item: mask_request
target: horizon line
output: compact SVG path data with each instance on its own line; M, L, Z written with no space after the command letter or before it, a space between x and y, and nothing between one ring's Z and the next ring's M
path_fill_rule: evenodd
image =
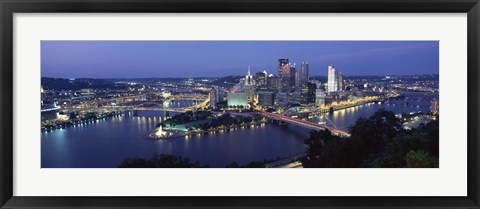
M115 78L117 77L101 77L97 78L87 77L59 77L41 76L41 78L45 78L74 79L163 79L167 78L172 79L180 79L201 78L220 78L232 76L238 76L242 77L245 75L228 75L224 76L206 76L186 77L135 77L129 78L121 77ZM426 74L400 74L380 75L342 75L345 77L376 77L395 76L412 76L433 75L439 75L439 73L428 73ZM328 77L328 75L313 75L308 77L317 77L315 76L324 77Z

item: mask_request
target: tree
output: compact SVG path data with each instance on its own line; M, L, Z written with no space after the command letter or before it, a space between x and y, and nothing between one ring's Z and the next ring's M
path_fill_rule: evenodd
M71 120L76 119L76 118L78 114L74 112L71 112L69 116L70 121Z
M131 159L127 158L123 160L119 167L122 168L191 168L208 167L206 166L201 166L198 160L192 163L189 158L185 158L177 156L161 154L162 155L155 155L150 159L148 160L140 158Z
M374 115L367 119L362 118L358 119L354 126L350 127L351 140L355 147L357 147L356 154L356 158L351 159L357 164L362 167L367 167L364 163L369 157L371 155L382 151L386 144L390 143L393 138L402 130L402 125L399 119L395 117L394 112L386 111L380 108Z
M235 161L232 162L226 165L225 168L265 168L265 164L269 162L273 162L272 160L270 161L265 160L262 162L253 161L243 166L241 166Z
M328 129L321 131L315 131L311 132L310 137L303 142L308 146L307 153L306 157L302 158L301 161L304 167L348 167L351 160L348 155L349 155L346 139L342 138L338 136L334 136Z
M433 167L433 165L434 161L431 158L428 153L423 150L415 151L411 150L413 151L408 152L405 156L406 163L406 167L411 168L424 168Z
M407 167L406 155L410 152L417 152L422 151L427 153L430 159L430 163L429 167L438 167L438 151L439 147L438 140L439 128L438 120L433 120L424 126L420 126L411 130L406 130L399 133L390 143L386 144L383 151L374 155L371 155L368 161L369 167Z
M429 123L425 125L409 131L403 129L400 120L391 112L381 109L368 119L362 118L358 119L354 125L350 127L351 136L347 138L332 135L329 130L312 132L305 142L308 147L306 155L301 161L304 167L328 167L332 168L337 167L398 167L419 166L438 167L438 120ZM428 163L420 163L423 158L428 159L423 161ZM407 159L411 161L409 165Z

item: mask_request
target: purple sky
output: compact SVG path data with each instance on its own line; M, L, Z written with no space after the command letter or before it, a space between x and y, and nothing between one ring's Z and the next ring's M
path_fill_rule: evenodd
M287 58L298 65L303 61L310 62L310 75L327 75L327 65L332 64L345 75L394 75L417 74L439 74L439 45L437 41L41 41L41 64L42 76L47 77L78 78L138 78L161 77L193 77L239 75L245 75L249 64L253 72L265 70L269 73L277 73L277 58Z

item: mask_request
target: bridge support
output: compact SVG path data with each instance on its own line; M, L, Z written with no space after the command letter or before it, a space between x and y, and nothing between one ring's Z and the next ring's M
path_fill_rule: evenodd
M279 120L271 119L271 121L272 123L283 127L287 127L289 124L286 122Z
M335 108L331 107L329 109L329 114L333 114L334 113L334 109Z
M282 127L288 127L289 124L288 123L283 121L279 121L279 125Z
M138 117L138 110L133 110L133 117Z

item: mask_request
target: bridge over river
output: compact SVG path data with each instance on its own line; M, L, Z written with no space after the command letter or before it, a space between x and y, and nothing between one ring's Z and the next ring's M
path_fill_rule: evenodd
M287 116L279 114L272 113L261 110L262 111L259 111L263 116L267 118L284 122L296 125L302 127L317 131L322 130L327 130L325 129L331 130L332 134L344 137L348 137L351 135L347 132L334 127L328 126L324 124L319 124L312 122L296 118L294 118Z
M77 108L73 107L69 108L62 108L61 111L66 113L83 111L84 112L115 111L133 111L137 110L158 111L179 112L179 113L198 110L207 109L209 105L210 101L209 97L203 99L203 101L197 102L193 105L186 107L167 107L160 103L155 101L151 101L137 102L137 104L111 105L107 105L98 107L96 106Z
M337 135L343 137L350 137L350 134L346 131L337 128L332 126L330 126L323 124L319 124L305 120L300 119L296 118L292 118L291 116L280 114L272 113L261 110L258 110L254 112L225 112L226 113L236 116L242 116L247 117L252 115L259 114L266 118L273 120L281 121L287 123L299 126L305 128L318 131L327 129L331 131L333 135ZM224 112L212 111L215 113L224 113Z

